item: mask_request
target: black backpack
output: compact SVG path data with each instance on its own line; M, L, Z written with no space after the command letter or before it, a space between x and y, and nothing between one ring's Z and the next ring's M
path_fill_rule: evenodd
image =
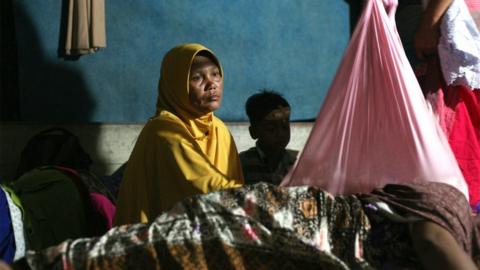
M50 165L55 165L70 168L77 170L86 170L88 171L92 161L90 157L84 150L79 141L78 137L64 128L55 127L44 130L33 136L27 143L25 147L22 151L16 174L16 178L33 169L41 166Z

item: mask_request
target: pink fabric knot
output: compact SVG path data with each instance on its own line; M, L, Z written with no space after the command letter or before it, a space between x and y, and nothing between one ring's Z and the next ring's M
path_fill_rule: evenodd
M387 14L388 16L391 20L395 20L395 14L398 4L398 0L382 0Z

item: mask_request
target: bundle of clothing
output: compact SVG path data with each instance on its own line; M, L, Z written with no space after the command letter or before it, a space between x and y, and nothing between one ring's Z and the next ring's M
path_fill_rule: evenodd
M314 126L301 154L293 168L281 184L285 186L310 185L319 187L335 194L351 194L361 192L369 192L376 187L391 183L406 183L439 182L451 185L459 190L468 198L469 190L444 133L427 105L419 84L405 54L396 29L395 20L396 0L367 0L364 8L338 70L315 122Z

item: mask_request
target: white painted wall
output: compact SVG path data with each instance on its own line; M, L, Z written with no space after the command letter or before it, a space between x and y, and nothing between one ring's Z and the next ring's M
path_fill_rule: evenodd
M92 171L99 175L110 175L126 161L128 160L130 153L144 124L83 124L77 125L69 124L67 125L55 125L66 128L78 136L83 147L90 155L93 161ZM41 131L54 125L5 123L0 124L0 179L7 180L13 177L22 150L29 138ZM227 124L235 140L239 151L243 151L254 145L254 141L251 138L248 132L248 123L244 122L240 123L232 123ZM287 147L291 149L302 150L314 123L291 123L292 131L290 144Z

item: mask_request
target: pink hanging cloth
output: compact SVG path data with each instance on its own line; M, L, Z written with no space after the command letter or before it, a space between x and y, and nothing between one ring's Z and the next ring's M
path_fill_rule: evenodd
M320 187L334 194L347 194L366 192L389 183L406 183L432 181L447 183L457 188L468 198L468 189L443 132L428 107L413 71L407 59L395 27L394 16L397 0L389 0L390 7L388 16L380 0L367 0L356 28L302 153L289 173L282 182L282 186L310 185Z

